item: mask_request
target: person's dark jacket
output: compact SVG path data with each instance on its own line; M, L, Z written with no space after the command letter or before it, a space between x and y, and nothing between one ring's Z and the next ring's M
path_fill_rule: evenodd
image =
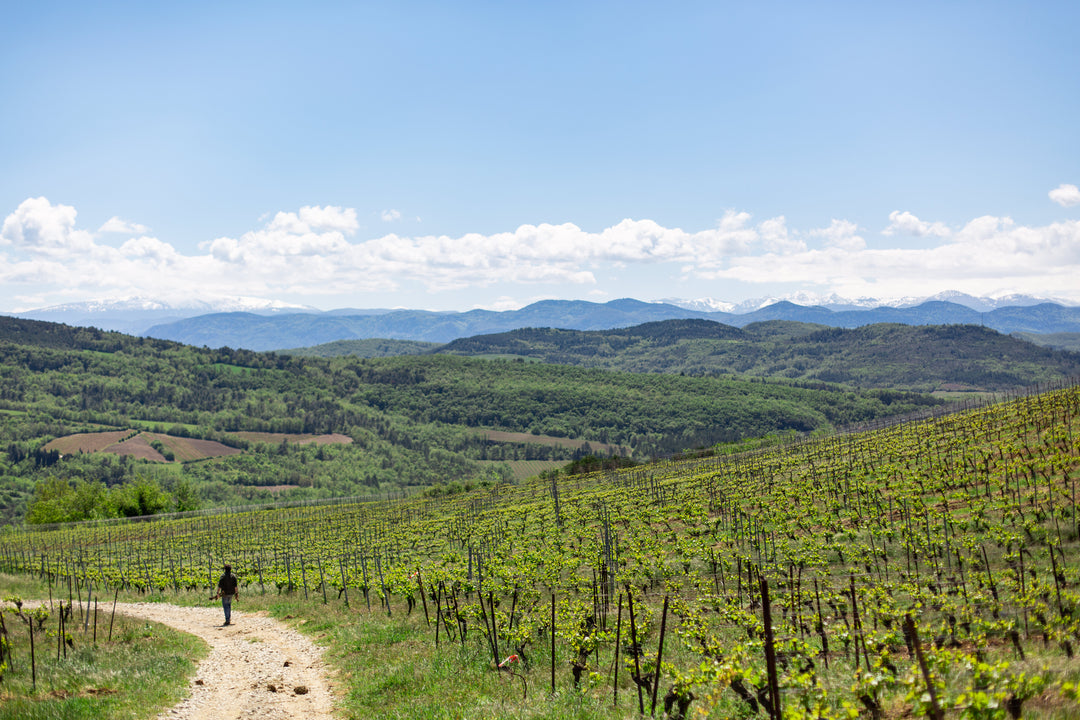
M235 595L236 593L238 583L236 575L228 574L222 575L218 582L218 588L221 595Z

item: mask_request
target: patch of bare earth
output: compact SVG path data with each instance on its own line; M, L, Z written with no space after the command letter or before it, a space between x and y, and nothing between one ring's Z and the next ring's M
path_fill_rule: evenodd
M325 445L334 444L351 444L354 440L346 435L338 433L326 434L282 433L239 431L230 434L236 437L252 442L272 443L277 444L283 441L288 443Z
M56 450L62 454L87 453L99 452L117 443L126 437L132 434L132 430L121 430L92 433L78 433L54 439L45 445L44 449L48 451Z
M158 718L174 720L271 720L298 719L329 720L332 716L333 700L321 649L304 636L263 612L245 613L233 605L231 626L223 626L224 615L220 606L191 608L155 603L120 603L116 612L161 623L201 638L211 646L210 653L200 664L191 682L189 696L174 707L161 713Z
M56 450L62 454L105 452L161 462L167 462L166 458L150 444L158 441L170 451L178 463L241 454L242 450L214 441L129 430L74 434L52 440L45 446L45 450Z
M241 454L242 450L215 441L158 434L146 433L152 441L159 441L172 451L177 461L183 462Z
M160 462L166 462L165 458L159 451L152 447L144 432L138 435L122 441L103 449L103 452L132 456L137 458Z

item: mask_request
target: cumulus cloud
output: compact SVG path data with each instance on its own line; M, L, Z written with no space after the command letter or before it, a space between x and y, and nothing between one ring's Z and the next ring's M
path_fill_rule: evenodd
M858 233L858 227L855 223L845 220L833 219L829 227L810 231L811 236L824 238L826 246L852 251L863 250L867 243Z
M1049 199L1063 207L1071 207L1080 204L1080 189L1077 185L1071 184L1062 184L1048 193Z
M734 259L723 269L703 271L702 276L715 280L735 280L752 283L810 283L844 296L900 297L952 289L977 295L987 295L1014 292L1039 296L1054 295L1079 300L1075 279L1080 272L1080 221L1061 222L1039 227L1020 226L1008 217L985 216L971 220L944 242L931 248L897 248L871 249L834 245L821 249L783 255L747 255Z
M75 228L77 212L74 207L63 205L53 205L44 197L26 199L6 218L0 231L0 241L31 253L48 254L59 253L78 253L90 250L94 243L90 233Z
M298 213L284 212L278 212L267 226L268 230L297 234L312 233L318 231L335 231L346 234L353 234L358 228L357 212L353 209L330 206L323 207L315 206L303 206Z
M930 236L935 237L947 237L950 233L949 228L940 222L929 223L921 220L909 211L892 211L889 216L890 224L881 234L888 236L899 234L920 237Z
M98 233L111 233L135 235L141 235L147 233L150 229L143 225L123 220L117 216L113 216L108 220L98 229Z
M119 255L132 260L147 260L159 264L179 263L183 261L182 256L169 244L152 237L141 236L127 241L119 248Z
M791 235L788 230L785 218L781 217L766 220L760 224L760 231L763 244L766 250L773 253L788 254L805 250L805 244L799 239Z
M21 288L37 297L65 292L65 299L110 296L216 295L350 297L358 293L390 293L406 286L433 292L490 287L520 295L522 284L536 287L536 296L549 295L553 286L563 287L556 295L610 292L640 296L650 291L637 286L615 291L613 278L643 271L675 281L738 281L742 283L791 283L849 296L929 294L950 288L981 295L1001 290L1079 298L1075 280L1080 272L1080 220L1025 227L1006 217L985 216L973 219L954 230L901 211L890 213L888 226L871 246L855 223L837 217L825 228L802 230L790 227L783 216L755 220L746 212L726 211L711 227L694 231L664 226L650 219L625 219L599 231L587 231L572 223L524 225L504 232L455 236L390 234L358 239L357 211L347 207L310 206L269 216L257 227L238 236L213 238L189 253L145 233L137 233L118 247L96 243L93 234L79 228L75 208L31 197L6 217L0 230L0 288ZM894 233L938 240L933 247L878 247ZM138 229L134 224L111 220L106 226ZM671 296L670 290L656 289L655 296ZM821 240L810 249L804 239Z
M401 217L401 213L395 209L383 210L381 214L381 219L385 222L391 222L399 220Z

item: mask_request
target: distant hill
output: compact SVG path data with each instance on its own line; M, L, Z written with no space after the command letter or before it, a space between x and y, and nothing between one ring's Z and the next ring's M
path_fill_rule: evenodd
M447 355L374 358L303 358L238 349L210 349L104 331L0 316L0 524L23 516L41 481L104 483L109 489L142 481L159 484L177 510L191 498L206 507L275 499L309 499L406 489L465 480L493 482L511 476L504 462L532 460L564 461L623 447L640 458L764 436L815 432L912 413L940 405L940 399L900 391L761 381L757 379L629 373L535 362L493 361ZM686 320L641 330L642 342L669 343L674 335L737 336L745 331L710 323L684 327ZM352 443L294 446L284 435L347 436ZM221 456L208 442L245 450ZM162 464L171 456L184 467L182 474Z
M242 311L258 314L271 314L295 312L318 312L315 308L275 301L243 297L227 297L212 299L193 298L180 302L170 302L148 298L130 297L130 298L69 303L18 312L17 317L77 326L92 327L138 335L153 325L175 322L185 318L214 313Z
M1080 352L1080 333L1076 332L1054 333L1044 334L1021 332L1017 332L1012 334L1018 338L1038 345L1050 348L1075 352Z
M705 320L672 320L616 330L588 331L529 329L456 340L438 349L440 353L487 356L516 356L554 363L637 372L658 372L694 375L732 374L843 383L855 386L920 390L966 390L999 391L1080 374L1080 354L1044 348L983 327L967 325L918 325L880 324L848 329L778 320L755 323L740 329Z
M648 303L628 298L604 303L552 300L539 302L514 311L433 312L416 310L360 311L352 315L338 312L262 315L241 312L204 315L153 326L144 334L197 346L242 348L256 351L311 347L336 341L377 338L442 343L477 335L501 333L526 328L552 328L574 330L606 330L671 319L713 320L736 328L768 320L784 320L846 328L885 323L909 325L977 325L1007 333L1020 332L1043 333L1080 332L1080 308L1048 303L1024 307L1012 306L981 312L953 302L933 301L903 308L885 307L838 311L818 306L801 306L784 300L745 314L692 310L665 303Z
M374 338L357 340L339 340L311 347L282 350L278 353L303 357L342 357L373 358L428 354L438 350L443 344L406 340Z

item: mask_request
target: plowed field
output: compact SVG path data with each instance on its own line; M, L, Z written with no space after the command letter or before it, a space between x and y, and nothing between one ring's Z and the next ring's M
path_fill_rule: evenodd
M55 439L45 446L45 450L56 450L63 454L106 452L160 462L168 461L151 443L158 442L173 453L174 461L185 462L238 454L244 451L215 441L178 437L168 435L128 430L75 434Z
M258 442L278 444L283 441L296 444L309 444L314 443L319 445L336 444L351 444L353 441L351 437L339 433L318 435L311 434L248 432L244 431L231 433L234 436L252 442Z

